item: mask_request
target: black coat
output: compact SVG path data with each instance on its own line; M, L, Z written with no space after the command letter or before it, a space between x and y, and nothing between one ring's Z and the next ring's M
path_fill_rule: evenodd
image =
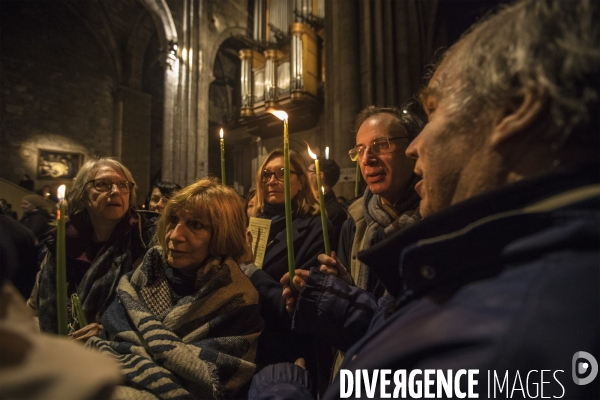
M561 172L515 183L464 201L433 215L359 254L359 258L373 268L391 294L381 299L379 306L368 292L346 285L337 278L311 271L311 279L301 290L297 303L293 326L301 326L324 341L352 333L356 336L347 341L348 350L340 372L322 399L337 399L341 397L340 377L343 371L390 371L405 370L407 375L417 370L457 371L461 369L478 370L474 391L482 398L492 398L487 392L489 379L507 376L508 383L494 398L510 398L511 388L525 386L535 398L535 383L544 382L545 397L597 399L600 394L598 380L586 385L575 384L571 375L582 350L599 360L598 335L600 323L599 270L600 234L600 181L597 165L581 172ZM307 398L305 389L298 387L297 393L290 393L293 383L303 385L303 380L286 379L284 386L278 371L267 371L269 375L259 373L253 383L252 393L257 393L258 383L263 394L276 393L268 398L259 394L251 399L282 399L282 385L288 398ZM367 398L366 390L352 394L352 398ZM357 328L358 313L367 316ZM379 380L375 386L377 396L381 387ZM421 373L416 379L423 380Z
M307 269L318 266L317 255L324 253L324 245L320 215L316 214L311 216L303 217L295 217L292 222L293 232L295 264L296 269ZM270 275L278 282L288 270L287 243L286 238L285 219L280 216L276 216L272 220L271 230L264 260L261 268ZM328 231L332 233L333 229L330 221L328 221ZM330 234L330 244L334 244L331 233Z
M329 235L332 237L331 250L337 251L338 243L342 226L349 216L347 210L338 202L334 190L330 190L324 194L324 198L327 214L328 220L332 223L333 227L333 232Z
M282 295L282 286L279 282L281 278L288 270L287 244L286 239L285 218L280 214L273 217L269 239L269 243L262 266L263 271L259 271L252 276L251 280L259 292L261 304L261 315L265 321L265 327L259 339L256 359L256 363L259 369L267 365L280 362L294 362L297 358L302 357L306 360L306 367L313 377L317 377L320 382L327 381L332 359L330 348L323 348L310 337L295 334L290 331L290 323L285 310L285 305ZM292 224L293 230L295 262L296 269L309 269L320 265L317 259L318 255L324 253L324 245L320 214L304 217L297 217L294 212L295 217ZM333 248L335 243L331 240L333 229L331 222L327 219L330 242Z
M16 220L18 220L18 218L17 214L11 207L7 206L7 207L0 211L0 213L12 218Z
M22 224L33 232L36 238L38 238L53 228L50 224L52 220L49 214L45 209L36 209L32 211L25 212L20 221Z
M23 296L24 298L28 298L34 285L36 276L38 269L35 247L35 239L33 233L17 221L5 215L0 214L0 282L2 283L6 280L10 280Z

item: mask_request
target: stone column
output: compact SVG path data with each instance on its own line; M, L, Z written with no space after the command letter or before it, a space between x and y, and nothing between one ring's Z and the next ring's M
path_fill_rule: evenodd
M116 108L120 108L120 113L115 115L115 120L121 119L115 123L120 124L120 143L114 143L114 148L119 149L119 153L115 153L132 173L137 185L138 204L141 204L149 189L150 149L151 125L151 95L121 85L115 94Z
M353 123L356 116L361 107L360 99L361 93L359 68L360 64L359 53L356 43L358 43L358 28L359 23L358 4L356 0L349 1L327 1L325 15L326 80L325 85L325 128L326 143L331 143L330 155L342 168L355 166L346 154L354 142ZM348 199L354 197L354 182L349 183L338 183L335 188L336 194L344 196Z
M208 156L207 152L208 106L208 88L210 76L206 76L206 72L202 67L203 62L200 41L202 21L202 0L184 0L180 3L181 7L175 14L180 16L178 27L177 59L166 73L165 107L172 106L172 110L165 110L165 118L163 147L163 168L162 179L176 182L184 186L205 175Z

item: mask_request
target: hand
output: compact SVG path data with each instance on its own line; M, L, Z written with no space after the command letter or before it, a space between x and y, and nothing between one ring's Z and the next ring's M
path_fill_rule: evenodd
M73 340L78 340L85 341L91 337L99 335L103 329L102 325L94 322L89 324L86 326L76 331L69 334L69 337Z
M298 358L295 362L294 364L299 366L305 370L306 369L305 360L304 358Z
M300 288L303 286L309 275L309 271L305 270L295 270L295 275L293 279L293 289L290 285L289 278L289 273L284 274L280 281L283 285L283 290L282 295L286 300L286 310L289 312L293 312L295 308L296 299L299 293Z
M318 257L318 261L322 263L320 267L320 271L326 275L331 275L336 276L347 284L352 286L352 278L345 267L343 266L337 258L336 254L333 250L330 257L325 254L320 254Z
M253 239L251 231L248 229L246 232L246 239L245 254L238 258L237 263L240 264L249 264L254 262L254 255L252 249L252 245Z

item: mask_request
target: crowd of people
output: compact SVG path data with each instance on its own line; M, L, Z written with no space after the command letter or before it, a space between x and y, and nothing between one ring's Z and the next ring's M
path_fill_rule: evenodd
M333 190L341 171L333 159L321 162L321 188L317 188L315 164L290 150L289 184L292 209L292 249L288 248L284 188L284 152L273 149L261 163L253 188L244 199L214 178L203 178L183 188L172 182L155 182L146 199L144 212L137 209L136 182L127 167L111 157L92 160L81 167L67 196L66 259L69 310L79 298L84 314L68 313L69 339L86 344L83 348L48 335L58 333L56 274L56 231L44 214L40 195L24 196L22 225L10 216L10 205L0 200L1 260L0 346L11 362L0 365L0 393L10 398L59 398L70 390L84 398L177 398L320 399L390 397L394 387L405 397L422 397L435 386L439 397L461 397L467 391L484 399L498 376L508 379L541 370L545 393L558 398L600 398L598 371L600 320L600 28L600 3L593 1L521 0L479 21L437 62L418 98L428 119L424 123L406 107L367 106L355 117L356 141L348 156L358 164L367 188L359 197L341 203ZM51 355L31 350L24 342L57 347L83 365L96 365L89 374L41 369L45 384L27 385L32 363L43 364ZM255 241L247 227L251 218L267 220L270 226L261 269L255 265ZM477 381L455 378L454 389L423 377L426 371L478 371ZM324 190L331 253L325 254L317 191ZM36 333L10 282L17 284L42 333ZM295 276L288 274L288 254L294 254ZM420 385L399 380L420 375ZM554 371L553 380L544 381L543 370ZM513 392L500 388L500 397L513 398ZM382 380L369 381L378 370Z

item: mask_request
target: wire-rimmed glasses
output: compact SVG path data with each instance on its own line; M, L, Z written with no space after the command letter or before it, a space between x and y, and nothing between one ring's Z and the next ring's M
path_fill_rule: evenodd
M393 150L390 141L400 139L410 139L410 136L402 136L400 137L380 137L373 140L369 146L359 145L349 151L348 153L352 161L358 161L363 155L366 150L369 149L376 155L392 152Z

